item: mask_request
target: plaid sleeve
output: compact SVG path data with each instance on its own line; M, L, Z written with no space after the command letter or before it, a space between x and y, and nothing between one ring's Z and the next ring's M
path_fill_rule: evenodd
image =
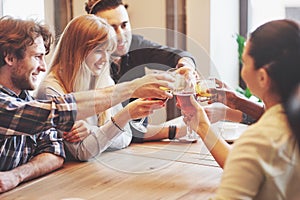
M8 135L17 135L26 134L33 135L47 130L53 127L60 130L65 131L69 131L73 125L77 115L77 108L74 96L70 94L64 96L60 96L54 97L50 100L40 101L33 100L28 102L2 93L0 95L0 130L1 134Z
M40 134L38 134L37 143L37 148L36 148L33 156L35 156L41 153L45 153L45 152L54 154L61 157L65 158L65 153L64 149L63 140L59 135L58 131L56 129L52 128Z

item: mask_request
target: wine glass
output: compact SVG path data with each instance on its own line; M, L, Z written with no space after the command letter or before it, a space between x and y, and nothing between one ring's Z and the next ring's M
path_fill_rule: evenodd
M144 123L147 117L144 117L142 118L138 121L130 121L130 125L137 130L143 133L146 133L147 131L147 129L145 125L144 127ZM159 100L164 101L164 103L169 99L167 98L162 100L162 99L151 98L147 98L147 100Z
M173 94L175 97L178 105L180 109L184 109L186 111L191 110L191 112L194 112L194 108L191 103L190 100L190 96L194 96L196 95L195 80L191 80L187 79L186 78L183 74L180 74L175 71L175 89L173 90ZM181 141L192 142L196 142L198 139L198 135L195 134L189 126L187 126L187 134L179 139Z
M211 77L212 78L204 79L200 79L196 80L196 84L195 88L196 92L196 97L198 102L205 102L209 101L212 97L212 94L208 92L209 89L216 88L216 79Z
M143 133L146 133L147 131L147 129L145 125L144 127L144 123L147 118L148 117L144 117L142 118L138 121L131 121L129 122L132 127L137 130ZM151 69L147 67L145 67L145 73L146 75L149 74L162 73L166 73L166 71L154 69ZM146 100L160 100L164 101L165 104L167 100L168 100L168 98L161 100L163 99L149 98ZM164 87L160 87L160 89L165 90L169 90L169 89Z

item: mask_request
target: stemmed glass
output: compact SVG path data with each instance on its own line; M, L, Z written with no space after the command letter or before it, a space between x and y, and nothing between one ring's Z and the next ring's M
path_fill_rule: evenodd
M142 118L138 121L130 121L130 125L137 130L143 133L146 133L147 132L147 128L144 125L144 123L147 117L143 117L145 118ZM166 73L166 71L159 70L153 69L151 69L147 67L145 67L145 74L148 75L146 74L162 73ZM163 100L165 104L168 99L167 97L167 99L163 99ZM169 89L165 88L161 87L162 90L167 90ZM150 98L147 100L154 100L156 99L152 99ZM159 100L161 100L160 98Z
M182 74L180 74L176 71L174 71L175 75L174 76L176 81L175 82L175 89L173 90L173 94L175 97L179 108L186 110L184 111L189 111L194 112L194 108L191 103L190 100L190 96L195 96L196 94L196 87L195 89L196 84L195 80L186 79L186 77ZM191 142L195 142L197 141L198 137L192 130L188 125L187 127L187 134L179 139L181 141Z
M138 121L130 121L131 126L137 130L143 133L146 133L147 132L147 128L144 125L144 123L147 117L144 117L142 118ZM164 100L164 103L169 99L167 98L162 100L163 102ZM151 98L147 99L148 100L156 100L154 99L149 99ZM160 100L162 99L158 99Z
M146 119L146 117L141 118L139 121L130 121L131 126L137 130L143 133L146 133L147 131L147 129L144 125L144 123Z

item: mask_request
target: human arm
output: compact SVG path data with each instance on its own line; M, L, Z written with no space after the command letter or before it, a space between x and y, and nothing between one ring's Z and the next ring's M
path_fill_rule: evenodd
M156 98L161 99L172 98L172 94L166 91L161 89L161 86L168 88L173 88L174 78L170 75L166 73L162 74L152 74L141 77L134 80L116 84L116 85L92 91L74 93L76 100L78 111L78 119L82 119L97 113L103 112L105 110L121 102L130 98ZM86 109L87 108L93 108L95 109Z
M46 130L54 126L58 129L64 131L69 131L73 125L75 120L80 120L104 111L110 107L131 97L155 98L159 98L163 99L172 97L172 95L166 91L160 89L160 85L171 89L174 80L170 75L164 74L156 74L154 75L148 75L137 79L101 89L98 89L90 91L79 92L62 96L57 96L53 97L49 100L40 101L34 100L27 102L10 96L3 93L0 94L0 127L7 129L9 130L1 132L7 135L22 134L35 134ZM19 122L17 123L11 123L13 119Z
M258 194L261 189L262 182L267 181L265 178L274 179L271 174L268 175L264 174L263 169L265 167L271 167L266 170L276 172L276 174L282 170L275 170L275 169L283 167L276 166L278 165L274 163L272 164L266 162L271 162L272 156L276 155L267 144L260 139L262 139L261 132L254 135L246 131L235 143L229 155L225 165L222 178L221 183L216 193L215 199L253 199ZM268 198L261 198L264 199L270 199ZM271 170L273 169L276 171Z
M211 123L213 123L223 120L235 122L241 122L242 120L243 114L241 111L229 108L229 107L221 103L214 103L204 106L203 107Z
M212 130L210 122L205 112L203 107L199 105L192 95L190 99L194 109L192 110L190 109L186 110L182 108L181 107L184 118L184 122L194 130L200 137L203 141L206 146L220 166L223 168L228 155L231 149L231 145L228 144L223 138L219 136Z
M218 87L215 89L209 89L209 91L212 95L213 97L211 101L208 103L218 102L222 103L232 109L238 110L248 115L255 120L259 119L261 115L262 115L264 111L264 105L257 102L252 101L241 95L236 92L223 82L219 81L221 80L216 79Z
M142 117L152 113L153 109L157 109L164 106L162 102L158 100L148 101L144 101L139 99L134 101L129 104L123 109L120 104L112 108L111 115L112 113L114 122L112 120L108 120L105 124L90 131L87 137L80 141L75 143L65 142L66 145L70 153L78 160L84 161L100 155L104 151L108 148L113 149L120 149L125 147L129 145L132 138L131 132L128 123L130 120ZM78 130L74 129L75 130L69 134L74 134L75 138L79 134Z
M51 153L41 153L34 157L27 163L18 167L15 168L9 171L6 171L0 172L0 191L1 193L12 189L19 185L20 183L39 177L55 170L61 167L63 163L64 159L62 157L55 155Z
M176 126L175 133L175 138L177 138L177 139L186 135L186 126L182 119L182 117L178 117L176 118L166 122L159 124L148 124L147 127L147 131L146 133L142 133L134 129L132 130L133 134L133 138L132 142L134 143L138 143L152 141L158 141L169 138L170 125L175 126Z

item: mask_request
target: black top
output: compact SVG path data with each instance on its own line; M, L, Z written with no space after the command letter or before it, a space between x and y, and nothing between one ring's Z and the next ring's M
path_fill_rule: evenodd
M119 68L116 64L112 63L111 68L112 73L112 77L116 83L118 82L122 82L135 79L144 75L144 67L146 66L150 68L160 69L162 70L166 70L170 68L176 67L178 60L183 57L189 57L194 60L191 54L187 52L182 50L160 45L156 43L144 39L143 36L137 35L133 35L131 45L128 53L121 57L121 65Z

